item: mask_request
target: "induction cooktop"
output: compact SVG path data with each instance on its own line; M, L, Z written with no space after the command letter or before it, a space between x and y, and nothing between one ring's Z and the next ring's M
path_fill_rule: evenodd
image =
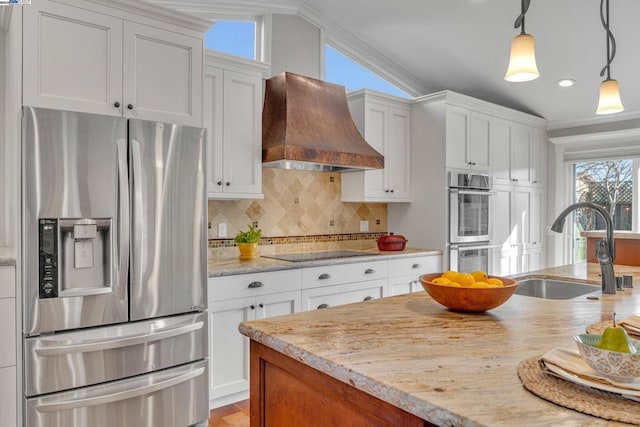
M298 262L322 260L339 258L378 255L374 253L346 250L338 250L336 251L310 252L302 253L293 253L269 255L261 255L265 258L271 258L285 261Z

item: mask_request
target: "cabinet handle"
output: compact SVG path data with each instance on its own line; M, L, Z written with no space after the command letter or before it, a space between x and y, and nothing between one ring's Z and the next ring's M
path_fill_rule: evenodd
M119 103L121 102L116 101L115 103L114 101L114 106L115 108L119 108L121 104Z
M322 309L329 308L329 305L325 303L321 304L316 308L318 309Z
M371 274L375 273L375 270L370 268L366 270L365 269L364 274Z
M474 164L470 161L466 163L469 165L470 165Z
M255 309L255 305L251 305L249 306L251 310L254 310Z
M471 165L474 166L476 165L476 162L471 162Z
M390 193L394 193L394 190L392 189L391 188Z
M421 267L421 265L417 263L416 263L412 265L412 269L416 269Z
M384 193L389 193L389 190L387 189L383 190L386 192Z
M215 183L219 186L223 185L222 184L222 181L218 181Z
M128 104L127 107L127 109L132 110L134 109L134 106L132 104Z
M331 278L330 274L324 273L322 274L317 278L320 280L327 280Z
M263 283L259 281L253 281L255 282L251 282L248 286L248 288L258 288L263 287Z
M375 298L371 296L367 296L362 300L365 301L370 301L374 299Z
M260 308L264 308L264 304L262 303L260 303L259 306Z
M230 186L231 182L229 181L225 182L226 187L227 186Z

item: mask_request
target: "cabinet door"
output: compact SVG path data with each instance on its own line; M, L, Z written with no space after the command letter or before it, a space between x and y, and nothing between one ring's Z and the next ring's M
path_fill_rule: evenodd
M518 273L519 250L515 249L504 250L500 248L495 250L492 257L492 268L489 274L499 276L506 276Z
M387 176L388 184L387 193L389 198L398 201L410 201L411 193L411 164L410 111L393 107L389 109L389 135L387 149L385 155L385 169Z
M467 109L451 106L447 106L446 113L446 123L445 127L446 137L446 161L447 167L458 168L470 168L468 150L470 113Z
M216 399L236 393L245 392L249 389L249 340L238 332L237 326L243 321L254 320L256 312L255 307L255 298L250 297L218 302L210 302L208 307L209 313L210 399Z
M531 156L532 134L532 129L528 127L519 125L512 125L511 156L511 180L517 185L523 185L527 186L531 185Z
M530 231L528 243L533 246L541 246L543 243L543 201L544 191L541 189L531 189L530 196L530 213L529 217L530 223Z
M471 165L474 169L485 170L491 170L490 153L490 116L481 113L471 112L470 119L469 157L469 161L473 164Z
M16 366L11 366L0 369L0 383L3 387L0 387L0 404L1 424L4 426L18 426L17 417L17 407L18 403L17 392L17 385Z
M493 181L495 185L511 185L510 165L511 153L511 127L508 122L494 118L491 123L491 158Z
M110 115L122 115L121 109L114 106L116 102L122 103L122 32L123 20L114 17L50 1L41 1L23 9L23 105Z
M125 21L124 25L123 82L123 110L125 116L148 120L160 121L198 127L202 127L203 40L192 37L137 23Z
M391 296L405 294L412 292L416 290L415 285L417 281L416 276L411 275L409 276L402 276L389 278L388 285L389 295Z
M16 303L15 298L0 298L0 341L2 344L0 347L0 367L10 366L16 364L16 330L15 307Z
M544 187L544 165L546 158L546 136L545 132L539 129L533 129L533 137L531 153L531 177L533 186Z
M384 105L371 102L366 102L365 113L365 139L372 147L385 156L385 169L369 170L365 172L365 186L364 190L366 198L385 199L388 197L388 184L386 180L386 171L390 165L387 150L387 144L389 133L389 108Z
M262 190L261 124L262 86L262 79L256 76L232 71L225 70L223 89L224 93L223 110L224 123L223 136L223 172L224 192L236 194L259 194Z
M494 186L495 194L492 199L492 212L491 216L492 220L491 227L492 225L493 243L503 248L510 248L516 238L512 234L511 218L512 200L512 192L510 186Z
M513 203L511 223L512 230L515 231L515 244L521 247L529 242L530 242L531 230L531 193L529 188L523 188L515 187L513 191Z
M338 285L320 288L308 289L302 291L303 311L325 308L352 303L372 300L386 296L386 279L377 280Z
M203 125L207 130L207 190L210 197L223 191L223 99L223 70L215 67L206 66L204 75L203 96Z
M256 318L261 319L277 316L296 313L301 310L301 291L292 291L290 292L285 292L265 295L256 298L257 307Z

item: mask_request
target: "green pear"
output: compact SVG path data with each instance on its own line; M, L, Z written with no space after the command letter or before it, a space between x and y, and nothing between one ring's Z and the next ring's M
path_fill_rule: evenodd
M602 349L625 353L637 353L637 348L630 343L629 338L625 329L616 325L615 318L615 313L613 313L613 327L607 327L603 333L597 347Z

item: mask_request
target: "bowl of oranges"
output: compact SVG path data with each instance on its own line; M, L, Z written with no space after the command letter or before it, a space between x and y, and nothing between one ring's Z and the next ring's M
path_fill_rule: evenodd
M427 293L437 302L453 311L468 312L482 312L492 309L501 305L509 299L515 291L518 285L515 280L503 277L489 276L484 271L475 271L470 273L458 272L450 270L443 273L429 274L420 276L420 282Z

